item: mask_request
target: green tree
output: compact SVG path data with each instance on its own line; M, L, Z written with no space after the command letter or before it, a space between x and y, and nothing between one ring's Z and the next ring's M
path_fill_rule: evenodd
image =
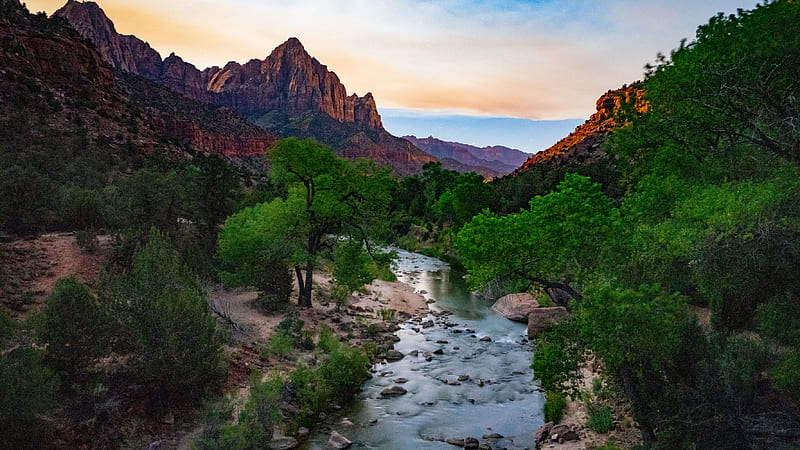
M462 228L457 237L456 247L469 273L471 285L480 286L497 279L509 278L563 290L577 300L582 296L574 284L584 282L586 278L602 261L604 239L612 233L616 211L613 207L613 201L602 193L598 184L591 182L588 178L569 173L556 192L531 199L530 209L503 216L487 212L480 214Z
M0 424L0 449L35 448L44 444L52 431L52 425L48 417L56 406L55 393L58 381L57 376L41 362L45 352L24 341L18 332L18 327L3 308L0 308L0 360Z
M310 308L314 271L322 251L334 250L340 243L339 236L345 236L368 245L368 238L383 222L391 188L393 184L386 170L376 170L373 165L363 162L350 162L336 157L330 148L311 140L288 139L280 140L268 155L272 164L272 179L288 187L288 196L238 213L227 220L220 237L218 254L225 270L252 279L257 274L259 265L266 261L277 261L294 267L299 287L298 305Z
M75 382L94 359L107 354L108 346L107 320L97 299L87 290L86 286L73 277L59 279L48 300L43 313L43 322L42 339L47 345L46 362L54 368L64 374L64 379L68 382Z
M135 251L131 271L109 281L105 294L110 302L121 333L120 349L130 354L129 367L133 376L147 386L156 407L166 407L180 399L194 399L221 379L223 373L221 359L221 342L216 331L216 322L210 314L205 294L198 285L194 276L181 262L165 235L154 229L150 233L147 244Z

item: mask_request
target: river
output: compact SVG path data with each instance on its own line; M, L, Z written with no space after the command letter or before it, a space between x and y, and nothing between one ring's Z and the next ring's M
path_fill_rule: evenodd
M534 434L543 421L544 395L535 389L531 372L532 346L525 338L526 326L506 320L490 309L491 303L470 293L461 275L452 271L448 264L436 259L401 250L394 268L399 280L408 284L435 302L430 305L431 314L421 321L433 320L433 327L424 328L420 322L405 322L397 333L400 340L394 348L408 356L399 361L373 365L374 377L364 384L357 401L330 417L310 439L310 448L323 449L331 431L337 431L354 442L351 448L390 449L454 449L445 439L473 437L492 447L513 449L534 448ZM395 385L401 386L409 392L399 397L381 397L381 391ZM504 438L481 438L494 433ZM418 356L408 355L416 350Z

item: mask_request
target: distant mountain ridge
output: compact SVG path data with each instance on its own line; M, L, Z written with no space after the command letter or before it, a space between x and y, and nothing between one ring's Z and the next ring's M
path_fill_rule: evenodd
M371 158L380 164L392 166L401 175L420 171L422 164L437 160L404 140L391 135L383 127L373 96L369 92L361 98L354 94L349 96L337 75L308 54L298 39L292 37L276 48L263 60L253 59L244 64L230 62L223 67L211 67L202 71L173 53L163 60L158 52L138 37L118 34L113 23L96 3L71 0L54 14L63 17L96 46L101 55L115 67L157 82L192 99L228 107L260 126L284 136L312 137L331 146L342 156Z
M430 136L426 138L420 138L411 135L402 137L419 148L438 158L449 158L467 166L486 167L501 175L513 172L532 155L516 149L500 146L479 147L461 143L444 141Z

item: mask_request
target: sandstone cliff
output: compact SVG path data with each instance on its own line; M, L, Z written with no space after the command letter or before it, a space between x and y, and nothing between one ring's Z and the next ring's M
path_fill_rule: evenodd
M380 164L392 166L400 175L419 172L423 163L437 160L405 141L392 136L384 129L372 94L368 93L362 97L347 92L337 75L308 54L298 39L292 37L276 48L263 60L253 59L244 64L229 62L223 67L211 67L201 71L174 54L161 61L160 55L141 39L117 33L112 22L96 3L70 1L55 14L63 17L96 46L105 59L115 67L157 82L192 99L227 107L263 128L284 136L311 137L332 147L342 156L371 158Z
M132 148L144 153L160 150L189 154L197 153L222 155L237 164L250 164L253 158L263 159L263 154L278 139L275 135L246 121L227 108L202 104L179 95L153 82L118 71L109 65L102 54L62 21L29 14L23 7L18 5L17 9L0 17L0 111L2 135L24 147L38 140L70 141L83 138L81 146L97 147L108 153L129 152Z
M533 155L518 169L513 173L518 174L524 172L534 166L546 162L557 165L572 163L588 163L604 155L600 147L603 140L613 129L620 125L615 121L615 115L623 105L631 103L638 110L645 110L647 106L643 99L643 92L636 84L615 90L608 91L597 100L595 113L583 124L577 127L572 133L549 148Z

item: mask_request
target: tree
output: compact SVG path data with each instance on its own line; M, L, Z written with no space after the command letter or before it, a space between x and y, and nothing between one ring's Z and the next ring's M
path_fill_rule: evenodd
M364 162L351 162L336 157L331 149L310 139L304 140L290 138L279 141L268 155L272 164L272 179L288 187L287 199L280 198L238 213L227 220L221 234L218 254L224 268L250 279L256 276L258 264L270 261L293 265L299 288L298 304L302 307L311 307L313 275L320 254L324 251L333 251L340 244L340 236L360 241L365 245L364 250L370 252L368 238L382 223L389 200L389 193L393 184L386 170L376 170L372 164Z
M612 200L602 193L598 184L583 176L568 173L556 192L530 200L530 209L503 216L487 212L480 214L462 228L457 237L456 247L470 276L470 283L474 286L480 286L497 279L509 278L563 290L578 300L581 296L573 282L582 282L602 261L604 238L610 235L613 229L615 211Z
M42 339L47 345L46 362L64 374L64 379L69 382L75 381L83 371L87 369L93 359L107 354L108 337L105 331L106 321L98 301L77 278L72 277L59 280L49 298L43 313L43 322Z
M153 228L149 235L147 244L137 249L134 255L131 271L109 281L105 294L118 321L117 327L121 332L119 350L130 354L129 367L134 376L148 387L152 399L158 407L169 407L175 399L193 398L220 380L223 374L221 362L221 342L216 331L216 323L210 313L205 294L198 285L194 276L180 261L165 235Z

